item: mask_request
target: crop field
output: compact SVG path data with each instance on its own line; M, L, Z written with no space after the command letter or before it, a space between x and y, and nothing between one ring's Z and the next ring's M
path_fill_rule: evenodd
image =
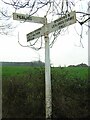
M39 67L21 66L3 66L2 69L2 106L3 118L45 118L45 75L44 71L45 71L44 67ZM51 72L52 92L52 109L53 107L52 114L52 118L87 118L89 116L88 102L90 99L89 100L88 90L89 86L88 81L88 67L54 67L52 69L51 67Z

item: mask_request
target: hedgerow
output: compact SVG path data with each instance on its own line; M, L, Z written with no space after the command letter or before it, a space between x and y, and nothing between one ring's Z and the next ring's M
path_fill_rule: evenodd
M3 118L45 118L45 81L44 68L42 67L24 67L26 68L20 71L20 68L17 67L17 69L13 67L9 67L8 70L8 72L6 72L7 68L6 70L7 67L3 67L3 79L2 83L3 89L2 94L3 92L2 99L2 106ZM56 68L51 68L51 73L52 93L52 107L53 109L52 114L52 118L85 118L89 116L88 101L89 101L88 92L89 85L88 84L88 68L86 67L68 68L70 67L62 68L58 68L60 67ZM14 71L10 73L12 74L11 76L9 71L12 71L12 70Z

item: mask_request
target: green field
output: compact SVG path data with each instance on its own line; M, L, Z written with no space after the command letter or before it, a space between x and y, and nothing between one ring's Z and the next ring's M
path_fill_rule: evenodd
M44 71L45 71L44 67L32 67L26 66L28 67L22 66L6 66L2 67L2 71L3 99L3 117L6 118L19 118L17 117L24 118L45 118L45 75ZM88 88L87 90L88 82L88 67L58 67L54 68L51 68L52 91L52 108L53 106L52 118L84 118L88 116L89 115L88 106Z

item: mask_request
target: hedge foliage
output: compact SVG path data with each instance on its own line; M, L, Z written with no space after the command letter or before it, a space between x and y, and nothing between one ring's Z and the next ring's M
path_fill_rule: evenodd
M3 89L2 93L3 93L2 97L3 105L2 103L3 113L3 118L45 118L45 82L44 68L42 67L24 67L22 70L22 67L3 67L3 77L2 81ZM57 68L53 68L51 69L52 89L52 107L53 109L52 114L52 118L85 118L89 116L89 111L88 104L90 95L88 95L88 91L90 87L90 85L88 81L88 68L86 67L75 67L77 68L71 67L67 67L65 68L59 67ZM10 75L10 71L12 71L11 74L13 75Z

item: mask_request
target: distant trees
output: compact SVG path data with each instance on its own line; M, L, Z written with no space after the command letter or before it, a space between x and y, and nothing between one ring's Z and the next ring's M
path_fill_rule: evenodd
M82 63L80 64L78 64L77 67L80 67L78 66L83 67L87 67L89 65Z
M46 64L44 62L40 61L33 61L32 63L31 61L31 66L44 66Z
M2 62L2 65L5 66L35 66L33 67L38 66L45 66L45 63L39 60L38 61L26 62ZM70 65L67 67L88 67L88 65L84 63L80 63L82 64L74 65ZM58 67L63 68L61 66ZM66 67L65 65L64 67Z
M5 66L35 66L33 67L38 66L44 66L46 64L44 62L40 61L33 61L31 62L2 62L2 65Z
M70 65L67 67L88 67L88 65L83 63L76 65Z

